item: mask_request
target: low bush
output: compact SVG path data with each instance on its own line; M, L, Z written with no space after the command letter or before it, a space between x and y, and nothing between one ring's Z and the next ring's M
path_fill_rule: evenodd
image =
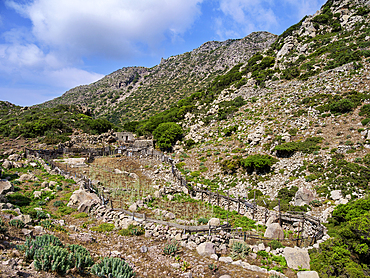
M139 236L145 233L145 229L144 228L140 226L136 226L132 224L130 224L127 229L123 229L118 232L119 235L124 236Z
M321 149L321 147L317 145L322 142L323 138L321 137L311 137L302 142L292 142L284 143L275 147L274 150L277 151L277 156L282 157L287 157L291 156L294 152L300 151L304 153L312 153Z
M136 276L132 269L123 259L110 257L109 258L105 258L100 262L93 265L90 272L99 277L129 278Z
M166 244L165 243L164 249L163 251L165 255L169 255L173 256L179 252L180 250L180 243L178 241L174 240L172 240L172 241Z
M25 225L21 220L17 219L13 219L9 221L9 225L17 228L20 229L24 227L25 227Z
M92 227L91 230L93 231L102 232L100 233L104 232L108 232L113 231L114 227L115 227L114 224L107 223L103 223L98 226Z
M251 249L250 248L246 243L242 242L235 242L232 244L231 251L231 257L234 259L239 259L237 258L244 259L245 259L250 252Z
M268 244L272 250L275 250L279 248L285 248L285 247L280 241L276 240L273 240Z
M277 159L271 156L267 155L255 154L257 155L251 155L246 158L247 159L242 159L240 163L245 168L250 172L256 171L259 173L268 172L270 171L270 167L278 161Z

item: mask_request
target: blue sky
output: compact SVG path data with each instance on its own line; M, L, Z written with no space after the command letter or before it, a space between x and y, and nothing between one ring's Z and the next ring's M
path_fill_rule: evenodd
M66 91L78 85L89 84L118 69L129 66L142 66L151 67L159 63L160 59L190 51L208 41L242 38L254 31L268 31L275 34L280 34L290 26L296 23L305 15L313 14L327 1L323 0L104 0L0 0L0 100L5 100L23 106L41 103L61 95Z

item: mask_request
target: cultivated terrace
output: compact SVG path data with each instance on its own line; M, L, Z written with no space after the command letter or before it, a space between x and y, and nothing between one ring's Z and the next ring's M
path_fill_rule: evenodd
M0 102L0 152L1 158L0 203L0 277L282 277L370 277L370 198L369 194L370 164L370 33L369 2L364 0L330 0L314 15L306 17L279 36L263 32L254 33L242 39L222 42L208 42L193 51L166 59L152 69L136 67L121 69L93 84L72 89L59 98L35 107L19 107L7 102ZM131 145L118 140L116 132L132 132L137 140ZM152 140L155 146L142 147Z

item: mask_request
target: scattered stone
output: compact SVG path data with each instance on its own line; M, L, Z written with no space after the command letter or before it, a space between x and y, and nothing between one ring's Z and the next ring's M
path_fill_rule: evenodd
M91 193L81 189L74 191L71 197L67 206L77 209L81 204L88 200L95 200L98 202L100 202L100 200L98 196L94 193Z
M215 247L213 243L209 242L205 242L201 244L200 244L196 249L198 253L199 254L203 256L209 256L213 254L215 254Z
M14 191L14 187L13 186L9 181L5 180L0 180L0 195L4 195L10 192L13 192Z
M297 273L298 278L319 278L319 276L317 272L315 271L302 271Z
M217 254L213 254L209 257L212 259L216 260L217 262L218 258Z
M298 206L309 205L309 204L314 198L314 193L304 187L302 187L296 192L295 197L295 204L293 205Z
M343 198L341 192L341 190L335 190L330 192L332 200L337 201L335 200L339 200Z
M219 277L221 278L233 278L229 275L223 275L221 276Z
M208 226L220 226L220 219L218 218L211 218L208 222Z
M220 257L219 260L220 262L229 263L229 264L233 262L233 259L230 257Z
M137 204L135 203L131 205L128 209L133 212L136 212L138 208Z
M287 262L288 267L293 269L298 270L299 268L310 269L310 258L307 250L299 249L301 248L295 248L288 247L284 248L284 256Z
M141 248L140 246L140 252L143 253L147 253L148 252L148 248L146 246L142 246Z
M273 223L269 225L268 225L264 235L264 237L278 239L282 240L283 238L284 240L284 232L282 228L279 224L280 223Z

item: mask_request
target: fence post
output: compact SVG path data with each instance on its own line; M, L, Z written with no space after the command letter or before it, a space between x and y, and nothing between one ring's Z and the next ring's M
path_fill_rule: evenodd
M239 214L240 206L240 200L238 195L238 199L237 210L238 215Z
M217 191L217 206L219 206L220 196L219 191Z
M208 191L209 196L209 200L208 201L210 205L211 203L211 191Z
M281 209L280 198L279 201L279 223L282 228L282 222Z

